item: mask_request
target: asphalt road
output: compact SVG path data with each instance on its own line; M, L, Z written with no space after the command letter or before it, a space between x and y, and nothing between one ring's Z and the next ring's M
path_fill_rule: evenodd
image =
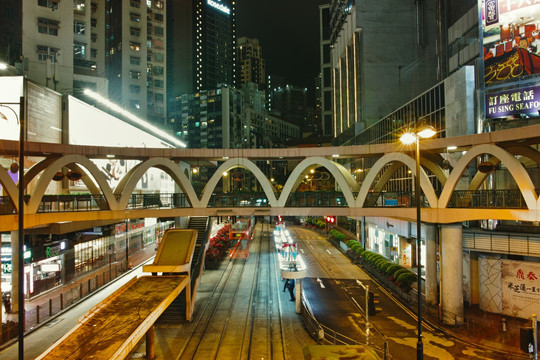
M418 341L417 318L413 311L393 298L391 294L370 279L368 275L318 232L299 226L289 226L288 229L297 240L299 250L303 255L308 267L308 276L303 283L304 293L314 315L318 321L332 329L362 344L368 344L373 347L381 354L386 349L390 359L416 359L416 350ZM422 339L424 351L424 359L512 359L512 355L486 349L482 349L468 342L469 339L459 339L449 336L432 325L423 322ZM369 337L366 336L365 291L362 285L369 285L369 289L378 295L379 303L377 307L381 309L376 315L369 317Z

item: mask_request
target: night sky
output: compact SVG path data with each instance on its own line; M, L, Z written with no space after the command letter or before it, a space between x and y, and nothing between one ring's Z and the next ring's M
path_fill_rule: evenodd
M314 85L314 78L320 72L319 49L319 4L329 3L329 0L237 0L237 37L245 36L252 38L258 38L262 48L263 56L266 61L266 74L275 74L284 76L286 81L293 85L312 89Z

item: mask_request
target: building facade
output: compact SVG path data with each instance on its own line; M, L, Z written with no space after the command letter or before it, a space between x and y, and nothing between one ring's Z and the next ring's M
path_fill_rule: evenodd
M186 1L171 1L168 5L167 23L169 27L167 35L168 40L167 55L167 61L169 65L169 82L168 97L172 107L174 106L175 98L180 95L215 89L222 84L233 86L236 81L235 74L236 52L236 8L235 1L227 0L188 0Z
M266 77L265 72L265 61L262 55L262 48L259 43L259 40L245 37L241 37L238 39L237 50L237 54L238 58L237 63L237 72L238 78L237 85L252 83L257 84L260 90L264 90Z

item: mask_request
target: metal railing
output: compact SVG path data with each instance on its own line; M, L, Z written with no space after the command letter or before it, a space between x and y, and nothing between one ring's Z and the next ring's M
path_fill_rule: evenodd
M526 209L527 205L519 189L510 190L485 190L469 191L455 190L450 198L447 208L491 208ZM108 205L104 195L80 194L71 194L67 195L43 195L37 213L89 211L108 210ZM292 192L286 201L286 207L350 207L341 191L307 191L305 192ZM191 207L188 197L183 193L143 193L131 195L126 209L171 208L182 208ZM220 207L270 207L267 195L263 192L236 192L222 193L216 192L211 195L208 205L209 208ZM363 206L367 208L374 207L416 207L414 192L404 191L402 192L371 192L367 194ZM14 204L8 196L0 196L0 214L6 215L16 213ZM421 207L430 207L427 199L422 193L421 198ZM30 196L26 195L24 199L28 202ZM120 195L116 195L116 200L120 200Z

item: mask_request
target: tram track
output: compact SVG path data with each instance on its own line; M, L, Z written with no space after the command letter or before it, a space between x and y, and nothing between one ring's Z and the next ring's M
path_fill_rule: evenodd
M194 330L184 344L177 359L181 360L186 359L286 359L283 342L283 334L277 290L277 279L274 264L274 255L272 243L272 230L270 224L262 223L255 226L248 259L230 258L211 293L194 325Z

